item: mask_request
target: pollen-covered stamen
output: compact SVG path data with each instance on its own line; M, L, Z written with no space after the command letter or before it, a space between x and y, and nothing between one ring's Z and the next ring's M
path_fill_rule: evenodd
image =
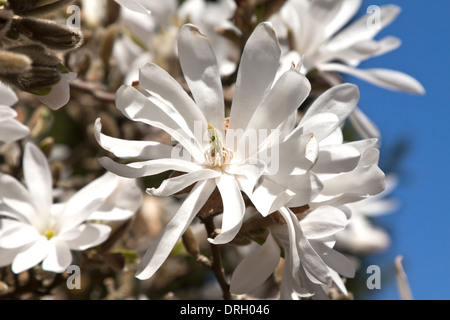
M212 166L216 166L220 167L224 165L229 164L233 157L233 153L232 150L222 143L218 134L216 130L212 125L208 124L208 131L210 147L206 150L204 155L206 163Z

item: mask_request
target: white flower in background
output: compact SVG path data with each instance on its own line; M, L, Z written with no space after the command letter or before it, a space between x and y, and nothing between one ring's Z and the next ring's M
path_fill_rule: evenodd
M229 30L240 36L241 32L231 21L237 6L235 0L220 0L216 2L212 2L203 0L188 0L183 2L178 11L178 16L180 21L192 23L198 27L209 40L215 52L219 66L221 75L225 76L229 75L235 71L239 57L240 51L234 43L218 33L217 29Z
M71 72L64 67L63 73L60 73L61 78L59 82L52 87L50 92L45 94L35 94L35 97L41 102L46 105L53 110L57 110L64 106L69 102L70 98L70 82L76 79L78 73Z
M361 6L362 0L289 0L272 19L280 37L289 38L292 48L286 48L280 69L283 71L287 69L292 61L296 61L302 56L304 60L304 74L316 70L323 72L324 78L332 85L336 85L336 79L326 74L333 73L348 74L384 88L416 94L425 94L424 88L416 79L402 72L382 68L368 69L357 68L362 61L385 54L399 47L401 43L400 39L392 36L388 36L380 40L373 40L377 34L395 20L401 10L398 6L392 5L381 6L379 12L372 13L368 12L366 15L347 25ZM380 135L376 126L357 108L349 119L363 138L371 137L380 139Z
M176 33L179 28L171 23L176 15L177 6L177 0L171 0L164 1L156 0L148 0L144 1L134 0L116 0L121 6L120 16L118 22L122 35L114 42L113 54L118 64L120 70L126 77L124 84L130 84L138 78L138 71L140 67L153 60L156 50L164 51L163 46L157 44L155 39L159 33L167 35L170 48L173 52L174 42L169 40L176 37L171 35Z
M362 70L357 68L362 61L390 52L400 46L400 40L395 37L389 36L377 41L373 38L383 29L395 20L401 9L393 4L380 7L379 20L379 25L373 25L373 16L369 13L353 22L348 26L343 28L357 12L361 5L362 0L316 0L312 1L304 0L289 0L280 11L280 18L293 35L294 51L304 58L305 73L315 69L349 74L386 88L420 94L424 93L424 89L417 80L401 72L385 69L376 69Z
M276 136L267 134L264 139L251 140L252 133L272 133L291 117L310 93L310 83L296 68L289 70L273 83L279 63L280 49L274 32L269 23L262 23L255 30L246 45L241 59L228 127L225 132L224 100L218 64L210 44L194 25L188 24L181 29L178 39L178 50L183 73L194 98L194 102L175 79L155 64L150 64L141 69L139 83L147 92L146 96L133 87L123 86L118 90L116 102L118 109L129 119L155 126L169 133L180 144L174 147L151 141L126 141L101 134L101 125L98 119L95 128L96 137L100 145L120 158L137 158L145 161L120 164L106 157L99 160L106 169L122 176L133 178L161 173L170 170L180 171L186 174L165 180L159 188L146 190L150 195L169 196L191 185L196 184L181 207L144 256L137 272L137 277L143 279L151 277L165 260L178 240L217 187L222 198L223 208L221 233L210 241L215 244L224 244L232 240L239 231L243 221L245 206L241 191L245 193L263 216L270 214L291 199L297 193L296 202L307 203L319 192L320 185L308 169L313 164L309 159L308 149L314 150L315 141L310 133L303 134L299 131L289 139L279 140ZM267 160L262 155L275 146L283 150L296 150L293 154ZM278 167L281 176L295 172L297 178L287 181L270 179ZM243 134L238 137L232 134L239 131ZM248 142L247 149L240 148ZM355 86L350 85L355 94Z
M386 231L379 227L374 226L370 218L391 213L398 209L398 200L386 197L391 193L398 183L396 177L392 175L386 175L386 189L381 193L375 196L356 202L344 205L344 209L350 221L346 229L336 234L337 246L340 250L344 250L351 253L362 254L367 254L377 252L384 250L390 245L391 241L389 236Z
M21 123L15 119L17 116L17 112L10 107L15 104L18 100L16 95L12 89L1 83L0 84L0 141L6 143L18 140L23 138L29 134L29 128Z
M71 250L81 251L95 246L106 240L111 229L108 225L86 222L94 218L104 220L127 219L133 214L140 197L133 193L129 199L130 191L139 191L127 182L120 182L124 179L108 173L89 184L77 192L64 203L53 203L52 194L52 179L50 170L47 160L42 152L32 143L27 143L25 147L23 163L25 186L14 178L5 174L0 174L0 192L1 206L0 216L5 217L0 220L0 266L12 265L13 273L19 273L41 263L44 270L60 273L64 271L70 264L72 260ZM123 191L124 185L131 188ZM130 203L136 203L129 207Z
M380 193L385 189L384 173L378 168L378 150L374 148L377 139L369 139L344 143L341 128L342 123L355 108L359 98L358 91L350 85L338 85L325 92L310 106L295 128L295 123L285 124L285 128L292 125L290 137L294 136L300 132L305 134L312 133L316 143L315 149L310 148L308 158L311 162L310 172L316 177L321 191L309 202L297 199L297 195L279 210L283 223L270 227L270 234L265 243L242 261L234 273L231 282L232 293L245 293L254 289L265 281L278 265L281 247L284 252L285 259L281 290L281 299L291 299L312 295L316 298L326 298L324 287L330 287L333 281L343 293L347 293L339 274L349 278L354 276L354 266L348 259L333 249L335 242L335 235L347 226L348 219L343 206ZM297 177L293 174L286 176L276 174L272 179L278 179L295 181ZM280 150L280 155L293 155L294 150ZM255 272L257 263L259 272ZM293 212L299 212L298 217Z

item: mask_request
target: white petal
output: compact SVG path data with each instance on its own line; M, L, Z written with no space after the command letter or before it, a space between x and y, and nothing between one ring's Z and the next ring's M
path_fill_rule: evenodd
M106 169L120 176L128 178L137 178L145 176L153 175L172 170L184 172L189 172L201 170L203 169L203 167L192 162L178 159L161 159L137 162L126 164L120 164L107 157L104 157L99 159L102 166Z
M167 179L163 181L159 188L155 188L147 189L147 193L154 196L168 196L180 191L199 181L204 180L213 179L218 177L222 174L218 171L209 169L202 169L204 170L195 171L188 173L172 178Z
M11 265L14 259L17 255L22 249L23 248L11 249L6 249L0 248L0 268L10 265Z
M342 72L356 77L381 87L393 90L402 91L414 94L425 94L425 89L416 79L404 73L398 71L386 69L368 69L362 70L335 63L319 65L320 70L327 71Z
M149 159L170 157L172 150L171 146L154 141L137 141L125 140L111 137L101 133L101 127L102 129L100 118L97 118L95 123L94 132L95 137L98 143L106 150L113 153L116 156L120 158L126 158Z
M22 184L13 177L5 174L0 174L0 196L3 203L14 211L8 212L8 216L19 220L25 222L32 223L36 218L36 210L33 205L32 200L28 191Z
M180 115L185 121L191 132L194 132L194 121L200 121L205 128L207 123L205 117L208 114L203 114L201 109L199 107L190 97L178 82L166 71L155 64L148 64L140 69L139 76L140 85L152 95L164 101Z
M238 184L234 176L226 174L224 174L215 180L222 199L223 207L222 222L221 233L213 239L207 239L212 243L218 245L227 243L234 239L234 238L239 231L243 221L245 210L245 204Z
M362 195L374 195L382 192L385 188L385 177L383 172L375 165L373 166L359 167L351 172L341 174L334 178L324 181L323 180L324 188L321 192L325 195L338 195L344 193L350 193Z
M254 130L257 132L261 129L266 130L275 129L284 121L290 117L295 110L297 110L308 96L312 87L306 77L294 69L291 69L283 74L271 89L265 98L257 107L247 127L247 130Z
M147 251L141 261L137 269L136 277L142 280L150 278L159 268L164 262L169 255L171 251L197 214L209 198L216 186L214 181L206 180L196 184L194 188L185 200L178 211L169 223L158 236Z
M36 229L30 225L19 222L14 220L6 219L2 219L2 225L0 241L0 247L7 249L17 248L28 244L36 241L40 236Z
M353 262L348 258L342 254L324 244L323 242L317 241L311 241L311 243L314 248L320 255L324 261L329 267L343 276L349 278L353 278L355 275L355 266Z
M15 104L18 100L18 99L15 93L11 88L0 82L0 95L2 98L1 104L7 106L11 106Z
M14 119L8 119L6 120L0 121L0 141L6 142L6 143L18 140L23 138L27 136L30 132L28 127L22 124L18 121Z
M310 134L314 135L315 140L319 143L330 135L333 134L340 124L339 118L333 113L318 113L314 115L309 117L305 120L300 122L299 128L302 134Z
M236 180L238 180L240 187L240 189L244 191L250 199L258 211L264 216L266 216L274 212L294 198L295 194L275 182L270 180L267 176L263 181L255 190L254 187L256 186L244 177L240 177Z
M287 180L287 188L296 195L286 204L290 207L297 207L302 206L307 204L318 196L323 188L323 185L318 176L311 172L309 172L303 175L293 176Z
M109 235L111 231L111 227L105 225L99 224L89 223L81 226L80 227L81 232L79 236L73 240L67 241L67 245L73 250L83 251L90 248L100 244L106 240Z
M333 235L338 232L344 229L347 225L347 218L345 214L340 210L334 207L328 206L324 206L318 208L311 212L303 219L300 222L303 232L308 239L313 239L324 238Z
M24 168L24 177L30 194L33 198L32 200L40 214L47 215L50 211L51 206L53 201L52 196L52 189L53 182L49 165L47 159L41 150L35 145L31 143L27 143L25 147L23 164Z
M134 121L139 121L166 131L170 136L181 144L192 156L203 159L203 154L201 144L194 135L189 126L195 126L194 120L190 121L186 121L173 107L161 101L158 105L143 95L133 87L123 86L118 89L116 96L116 106L125 116ZM196 119L200 124L204 123L200 120ZM201 126L201 128L206 128L206 126Z
M56 84L52 88L50 93L46 95L34 95L44 104L45 104L53 110L57 110L64 106L69 102L70 98L70 88L69 81L76 79L77 73L71 72L67 74L61 74L61 80Z
M178 50L180 62L184 76L197 104L205 116L209 124L220 130L224 130L224 100L221 82L217 60L210 43L197 27L191 24L186 24L181 28L178 38Z
M17 254L12 264L12 271L17 274L29 269L34 266L40 263L47 255L49 251L49 246L50 246L49 242L46 238L42 236L34 243L23 251Z
M380 142L381 135L379 130L377 126L357 107L349 116L349 120L352 125L360 136L364 139L375 138Z
M270 23L264 22L257 26L248 40L246 44L241 58L231 110L229 129L245 129L256 108L272 85L278 67L281 51L275 34Z
M261 285L275 270L280 260L280 255L281 251L277 243L270 233L263 245L259 246L244 258L236 268L233 273L230 283L230 291L234 294L243 294L248 293Z
M43 261L42 266L43 270L57 273L61 273L65 271L72 261L72 256L69 248L66 242L62 241L55 240L51 239L49 247L47 257Z
M352 84L343 84L337 85L328 90L317 98L311 106L310 106L301 120L300 125L305 122L310 118L320 113L334 113L338 118L340 123L346 119L355 108L360 98L358 87Z
M351 18L356 14L358 10L361 6L362 0L343 0L339 12L335 15L333 20L328 23L326 27L326 39L333 35L350 21Z
M350 144L340 144L336 145L331 145L321 146L318 157L318 159L314 166L312 170L316 173L336 173L347 172L352 170L356 168L360 159L361 155L359 151Z
M130 10L140 13L148 15L152 14L148 7L143 1L131 0L114 0L122 6Z
M369 13L357 20L340 32L326 45L326 48L331 51L335 51L352 45L360 41L369 40L376 36L379 32L393 21L397 17L401 10L400 7L393 5L385 5L387 6L382 6L379 15L380 19L379 26L370 26L371 22L374 22L375 18L371 13Z

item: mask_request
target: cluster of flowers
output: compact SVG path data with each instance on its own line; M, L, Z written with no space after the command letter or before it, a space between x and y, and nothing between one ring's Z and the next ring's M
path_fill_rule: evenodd
M179 197L182 202L141 258L135 274L141 280L151 278L161 267L182 237L188 252L199 255L196 237L186 237L196 217L204 223L212 250L229 245L245 244L245 253L231 272L229 291L233 294L247 294L255 291L273 274L282 270L278 293L281 299L328 298L332 286L344 295L348 294L343 278L352 278L355 272L354 263L335 248L364 252L383 249L390 243L384 231L372 227L366 216L392 211L394 204L382 198L395 185L378 166L380 134L376 126L358 107L359 91L357 86L343 82L339 74L350 74L382 87L421 95L425 91L415 79L398 71L383 69L362 70L357 67L362 61L395 50L401 41L393 36L375 41L375 35L395 19L401 9L392 5L380 7L378 25L374 27L371 13L350 22L361 6L361 0L330 0L244 1L223 0L208 2L203 0L167 1L117 0L121 10L115 25L111 55L124 79L115 96L115 107L128 119L168 134L172 139L124 139L104 132L103 117L97 116L92 133L107 155L98 159L107 172L77 191L69 194L55 188L48 160L33 141L26 141L29 128L16 120L17 114L11 107L18 99L10 88L2 86L0 141L23 144L23 164L15 177L10 173L0 173L0 266L10 266L15 274L41 264L43 270L61 273L72 263L71 250L86 250L105 242L112 230L107 222L128 220L140 209L144 197ZM82 1L86 21L96 26L102 18L93 6L106 6L102 1ZM145 177L167 173L172 173L155 187L147 187L143 195L138 184ZM13 16L10 30L20 32L25 18ZM352 127L360 138L350 141L343 135L345 125ZM6 53L24 54L9 45L0 56L0 64ZM8 1L3 12L20 10ZM32 12L40 1L17 1L32 4ZM2 68L1 77L12 79ZM12 32L2 30L0 35L4 37ZM62 92L53 84L52 92Z

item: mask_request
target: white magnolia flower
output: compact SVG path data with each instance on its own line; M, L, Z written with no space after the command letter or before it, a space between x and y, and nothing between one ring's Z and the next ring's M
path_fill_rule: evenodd
M395 20L401 9L393 4L380 7L380 11L375 18L370 12L343 28L354 16L360 7L362 0L315 0L311 1L305 0L289 0L280 11L280 17L275 19L283 22L288 29L292 32L294 51L304 58L305 73L314 69L349 74L360 78L382 87L419 94L424 93L424 88L417 80L401 72L385 69L376 69L362 70L357 68L362 61L387 53L399 47L401 42L398 38L389 36L377 41L373 38L383 29ZM375 20L379 17L379 21Z
M60 73L61 78L59 82L52 87L50 92L46 94L42 95L38 94L35 94L35 97L41 102L46 105L53 110L57 110L64 106L69 102L70 98L70 81L76 80L77 73L66 70L62 73Z
M13 90L6 86L1 83L0 84L0 141L5 142L10 142L18 140L23 138L29 134L29 128L16 120L17 114L15 110L11 108L18 100L16 95Z
M270 214L297 195L295 203L308 203L314 195L318 194L320 185L314 175L308 172L312 164L309 158L309 149L314 150L315 141L311 132L304 134L299 130L288 139L280 140L276 134L279 127L292 116L309 94L310 85L306 78L296 69L289 70L273 83L279 63L280 49L274 32L269 23L262 23L255 30L246 45L241 59L228 127L225 133L224 116L224 102L218 64L210 44L194 25L188 24L181 29L178 39L178 49L182 70L194 98L195 103L176 81L157 65L150 64L141 69L139 83L146 91L145 96L133 87L123 86L118 90L116 102L117 106L128 119L142 122L163 129L178 141L179 145L173 147L151 141L126 141L101 134L100 120L96 122L96 137L101 146L121 158L133 157L144 161L120 164L108 158L99 159L106 169L122 176L133 178L174 170L187 173L186 174L165 180L159 188L146 190L152 195L169 196L191 185L196 184L179 210L144 256L137 273L138 279L150 278L165 260L174 246L217 187L223 202L223 215L221 233L210 241L216 245L230 242L238 232L243 221L245 208L241 191L245 193L263 216ZM268 150L275 151L275 147L294 152L281 154L278 158L267 159ZM270 179L278 171L277 177L288 176L295 171L297 180ZM357 90L354 85L344 86L348 92ZM252 139L261 132L270 134ZM310 126L318 124L312 120Z
M13 273L19 273L41 263L44 270L55 272L63 272L70 264L72 260L71 250L84 250L95 246L106 240L111 230L109 226L96 223L87 223L87 220L98 219L106 220L123 219L129 218L136 208L136 204L130 205L141 198L135 194L138 190L127 182L122 182L122 178L108 173L94 181L76 193L64 203L53 203L52 196L52 179L50 170L47 160L41 151L31 143L26 143L23 162L25 186L11 176L4 174L0 174L0 192L1 206L0 216L7 217L0 220L0 266L12 265ZM123 183L131 189L122 191ZM133 196L129 197L133 189Z

